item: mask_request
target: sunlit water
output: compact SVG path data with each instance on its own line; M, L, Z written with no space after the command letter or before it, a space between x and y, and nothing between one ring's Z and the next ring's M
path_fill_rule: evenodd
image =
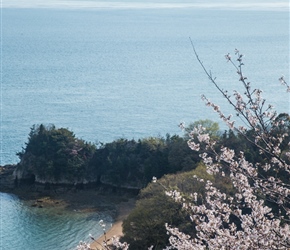
M220 105L227 115L233 112L209 82L194 57L189 39L191 38L205 66L213 72L222 88L230 90L239 89L239 82L234 69L225 60L224 55L238 47L245 56L245 73L254 85L264 90L264 96L281 112L289 112L289 96L279 84L278 79L283 73L289 83L289 13L287 9L287 3L282 1L271 6L272 1L247 2L248 6L238 6L228 1L223 1L223 5L213 6L197 0L194 5L188 1L159 1L154 4L144 1L12 1L3 1L2 16L2 37L1 122L1 165L18 162L15 152L20 151L27 139L32 124L54 124L58 127L66 127L74 131L76 136L92 142L100 141L107 142L122 137L139 139L148 136L181 133L177 125L182 121L189 122L207 118L218 121L218 117L201 101L200 97L203 93ZM72 246L81 239L85 239L96 223L88 218L92 215L73 213L55 214L55 211L28 207L15 197L1 193L1 249L66 249L66 246Z

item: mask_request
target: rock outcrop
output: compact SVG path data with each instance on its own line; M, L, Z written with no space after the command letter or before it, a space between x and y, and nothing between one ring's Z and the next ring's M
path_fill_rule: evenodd
M0 166L0 182L1 190L3 190L12 189L15 185L15 178L13 174L16 168L16 166L14 165L7 165L3 166Z

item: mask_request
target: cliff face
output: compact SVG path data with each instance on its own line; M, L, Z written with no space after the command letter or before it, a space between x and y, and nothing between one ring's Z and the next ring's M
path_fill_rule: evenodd
M0 191L5 192L13 192L22 188L22 184L25 186L33 184L34 187L37 187L38 190L42 190L41 187L45 190L50 189L51 185L55 185L55 187L65 187L69 186L73 187L77 189L83 189L85 184L87 188L96 187L96 183L100 187L106 190L110 190L114 193L120 191L129 192L136 195L143 186L140 185L140 183L124 183L123 185L119 185L109 180L108 176L101 176L101 178L92 177L86 178L82 178L70 180L63 178L59 180L55 180L50 178L46 178L44 179L22 168L22 166L16 165L9 165L5 166L0 166Z
M14 165L7 165L5 166L0 166L0 178L1 190L10 189L14 187L15 183L15 176L14 178L13 173L15 170L16 166Z
M32 178L32 176L33 174L29 172L26 168L19 164L17 165L16 165L12 175L13 175L13 178L19 180L26 180Z
M45 178L40 178L40 177L36 175L35 177L35 181L36 183L45 184L50 183L48 184L63 185L69 185L84 184L88 184L92 182L97 182L94 180L88 180L85 178L77 179L73 179L69 180L64 178L57 180L56 180L52 178L48 178L44 179Z
M65 185L87 184L98 181L97 180L97 178L87 178L83 177L73 178L69 178L63 177L59 179L55 179L51 177L41 177L35 173L28 171L25 167L20 164L19 164L15 166L14 165L14 170L12 174L11 178L20 182L26 182L42 184L46 184Z

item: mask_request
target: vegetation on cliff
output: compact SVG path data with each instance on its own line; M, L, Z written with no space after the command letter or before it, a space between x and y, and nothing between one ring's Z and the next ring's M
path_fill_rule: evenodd
M159 178L165 174L172 173L186 169L194 169L197 162L198 155L191 152L187 145L186 141L181 137L175 135L170 137L168 134L166 138L158 138L152 137L141 139L137 141L133 140L121 139L103 145L96 150L91 163L93 171L97 171L103 183L112 183L115 185L120 186L126 184L127 186L134 187L138 189L145 187L151 180L153 175Z
M161 177L165 174L172 173L183 170L189 170L195 168L199 154L193 154L188 147L185 139L176 135L172 136L168 135L164 138L158 137L150 137L137 140L120 139L105 144L101 143L97 146L79 139L70 130L63 128L57 129L54 125L48 126L42 125L32 127L25 147L18 155L21 161L17 165L18 177L19 179L34 176L36 181L46 183L61 183L68 184L94 182L106 184L117 187L122 187L138 190L146 186L153 176Z
M95 145L84 141L75 137L74 133L64 128L57 128L52 125L48 126L42 125L32 127L25 147L18 155L21 161L16 165L17 170L21 175L17 174L19 179L34 176L38 182L47 183L59 183L68 184L93 182L106 184L117 187L121 187L138 190L144 188L151 180L153 176L160 178L166 174L188 171L195 169L200 160L198 153L193 151L188 147L187 140L189 136L189 132L193 127L199 124L204 125L211 137L217 141L215 146L216 150L220 149L222 145L228 147L235 148L237 152L243 151L247 160L255 162L262 162L264 161L257 148L242 135L229 130L222 132L220 131L217 123L209 120L200 120L188 125L185 129L185 133L183 137L176 135L171 136L168 134L165 138L159 137L150 137L137 140L119 139L108 143ZM290 130L289 116L286 114L280 114L277 119L284 121L284 125L272 132L277 134ZM284 143L281 149L286 149L288 145ZM247 135L253 134L253 130L248 130Z
M53 126L46 126L42 125L32 127L25 148L20 152L18 154L20 161L17 168L22 169L22 171L26 176L33 175L40 181L56 183L54 182L74 182L80 180L82 180L88 176L88 167L89 161L92 157L95 151L95 146L80 139L77 139L73 133L67 129L63 128L58 129Z

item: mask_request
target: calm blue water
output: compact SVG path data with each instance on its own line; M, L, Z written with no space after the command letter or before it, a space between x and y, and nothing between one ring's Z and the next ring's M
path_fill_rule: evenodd
M2 12L2 123L2 153L1 164L14 163L18 161L15 153L19 151L26 141L32 124L50 123L73 130L77 136L92 142L98 141L107 142L122 137L137 139L141 137L180 133L177 125L182 121L189 122L204 118L219 119L200 101L200 95L205 93L211 98L222 104L216 91L210 85L193 55L189 37L191 37L205 65L214 72L221 84L226 88L237 89L238 82L233 69L224 59L224 54L238 48L245 54L246 71L249 79L263 89L272 102L277 102L278 109L285 112L289 110L289 98L279 86L277 79L283 74L289 76L289 13L284 11L250 11L198 9L122 9L90 10L85 8L80 10L60 9L26 9L4 8Z
M219 121L217 117L200 99L200 94L205 94L221 106L227 114L233 113L209 83L193 55L189 37L191 37L205 66L213 72L221 86L230 90L240 88L233 68L223 59L225 54L237 48L245 54L245 72L252 83L264 90L264 95L281 112L290 112L289 97L279 85L278 79L283 73L289 80L289 14L286 1L270 5L272 1L253 1L243 7L225 0L226 5L201 5L198 0L195 5L187 6L191 1L184 1L176 6L175 1L160 1L156 4L140 1L117 2L85 1L70 1L71 5L67 6L67 1L48 1L11 1L3 1L2 18L2 57L1 102L1 165L18 162L15 152L20 151L26 140L32 124L50 123L73 130L76 136L92 142L99 141L108 142L121 137L138 139L142 137L181 133L177 125L182 121L190 122L206 118ZM48 221L40 219L42 215L27 207L16 198L1 193L1 249L20 249L20 243L26 236L24 249L32 249L37 245L41 249L50 249L46 243L50 239L55 241L54 249L65 249L60 242L66 245L78 236L77 242L85 237L76 234L84 229L83 235L87 235L87 229L91 230L91 225L83 226L82 219L73 214L65 216L45 216ZM60 227L47 229L51 233L45 233L39 229L54 223ZM79 220L80 224L69 225Z
M90 243L89 234L91 233L96 236L102 235L102 230L98 223L102 218L107 225L110 225L112 221L111 217L103 213L84 213L73 211L68 211L52 208L41 208L32 207L20 200L15 196L3 193L0 193L1 228L0 235L0 250L32 250L37 249L54 250L59 249L70 250L75 249L80 240L84 240Z

